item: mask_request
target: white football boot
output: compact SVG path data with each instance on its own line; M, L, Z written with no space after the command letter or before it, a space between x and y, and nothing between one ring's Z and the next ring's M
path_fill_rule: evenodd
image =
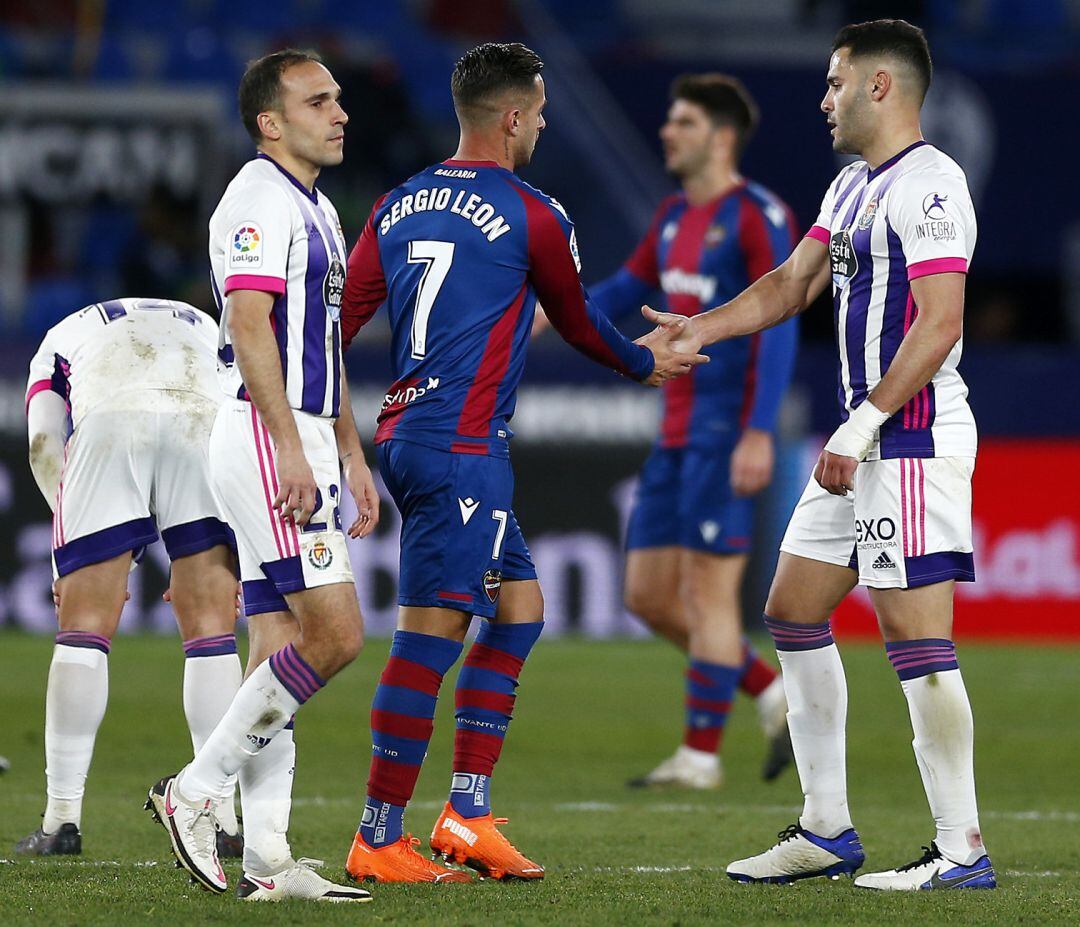
M910 891L950 889L992 889L997 887L995 872L988 856L984 854L971 865L961 865L944 857L933 842L930 847L923 847L924 854L920 859L896 869L861 875L855 881L855 887L875 890Z
M216 842L218 828L214 813L214 802L208 799L200 802L190 802L181 795L176 786L176 776L164 779L151 788L146 806L167 830L178 865L189 872L194 881L211 891L221 893L227 889L227 880L217 855Z
M775 780L794 760L794 756L788 728L787 715L788 707L782 677L778 676L755 700L761 728L768 742L768 748L762 771L762 777L766 782Z
M794 824L778 834L779 842L761 854L729 864L726 871L730 879L744 883L776 883L783 884L814 877L825 877L836 880L842 875L851 876L863 864L865 857L859 836L854 829L849 829L834 838L824 838L805 830L799 824Z
M303 858L291 862L286 868L271 876L255 876L246 872L237 887L237 898L248 901L266 901L275 902L289 898L333 902L369 902L373 899L370 892L359 887L335 884L316 873L313 867L325 865L322 860Z
M717 754L694 749L681 744L672 756L666 759L645 776L631 780L627 784L634 788L669 787L677 787L703 790L720 788L723 783L723 770L720 758Z

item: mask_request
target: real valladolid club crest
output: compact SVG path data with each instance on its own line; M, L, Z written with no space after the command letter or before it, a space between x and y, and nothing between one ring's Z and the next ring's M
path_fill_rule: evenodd
M865 210L860 217L857 226L859 230L865 230L870 228L874 220L878 206L878 199L874 197L867 205Z
M316 569L323 570L329 567L333 560L333 554L329 547L322 541L316 541L309 551L308 556L309 563Z
M488 569L483 576L483 584L484 590L490 602L494 603L497 599L499 595L501 587L502 577L501 571L494 569Z

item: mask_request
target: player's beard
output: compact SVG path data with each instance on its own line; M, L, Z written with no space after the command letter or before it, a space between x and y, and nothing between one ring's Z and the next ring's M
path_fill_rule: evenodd
M857 99L851 102L842 118L842 124L838 121L837 130L832 146L835 152L843 154L861 155L872 132L869 127L870 115L868 101Z
M708 163L708 152L704 149L687 151L680 157L667 170L682 183L702 172Z

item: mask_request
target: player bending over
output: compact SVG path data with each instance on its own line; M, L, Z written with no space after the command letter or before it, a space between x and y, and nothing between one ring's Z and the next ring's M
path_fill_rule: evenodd
M171 600L186 652L183 688L184 708L194 748L198 752L222 716L241 682L235 637L236 587L233 541L210 487L207 444L221 396L214 383L218 326L206 313L180 302L128 298L95 304L67 317L48 332L31 363L27 397L30 466L42 494L53 509L53 556L59 630L48 677L45 736L47 803L41 827L18 843L15 852L31 855L64 855L81 853L81 807L96 736L108 699L108 655L127 594L127 578L134 558L161 535L171 561ZM239 845L231 779L215 803L220 851L236 856Z
M835 151L862 156L840 172L825 194L818 220L787 261L725 305L690 320L688 328L707 344L765 329L803 310L831 280L839 346L842 424L829 440L788 526L765 614L782 664L795 757L805 797L803 813L771 850L729 865L728 876L739 881L781 882L821 875L853 874L864 862L863 848L848 811L845 762L846 682L828 619L856 582L868 587L889 656L908 701L916 758L936 827L935 839L921 857L906 865L856 878L857 887L899 890L995 887L995 874L982 841L974 787L972 714L951 638L954 583L973 580L971 488L977 441L975 424L957 368L961 353L965 278L975 245L976 223L964 173L952 159L922 140L919 114L931 77L931 60L923 32L901 20L880 20L843 28L834 40L823 103Z
M455 750L449 799L431 834L431 849L494 878L541 879L544 870L515 849L498 830L490 809L490 779L510 722L519 674L543 627L543 600L533 564L513 511L513 475L509 459L510 424L537 298L562 336L587 356L633 379L655 385L706 360L692 349L677 355L668 348L669 331L648 336L643 344L632 344L589 304L581 284L574 229L559 203L518 179L515 170L528 164L545 118L541 59L521 44L485 44L461 57L450 82L462 134L454 158L428 168L378 200L350 258L342 323L346 344L385 301L389 314L396 381L387 392L376 435L381 473L402 515L398 630L372 706L373 755L363 816L346 864L351 876L379 881L468 881L466 874L428 861L415 851L402 823L431 737L436 698L444 675L458 660L473 614L485 619L457 680Z
M209 240L212 281L222 314L218 372L225 394L210 439L211 478L236 537L251 644L248 675L211 737L184 770L152 789L150 799L169 834L176 858L201 885L220 893L228 886L212 842L214 805L232 775L239 774L245 825L244 875L236 889L242 899L275 901L290 897L331 901L369 901L369 892L328 882L312 870L312 860L294 860L287 840L295 750L292 731L295 712L361 651L363 628L338 507L343 483L356 500L359 516L348 532L353 538L368 534L378 520L377 498L355 428L341 356L339 315L347 252L334 206L314 185L322 167L341 163L346 115L339 102L340 89L316 55L288 50L250 63L239 88L241 117L259 152L231 181L211 219Z

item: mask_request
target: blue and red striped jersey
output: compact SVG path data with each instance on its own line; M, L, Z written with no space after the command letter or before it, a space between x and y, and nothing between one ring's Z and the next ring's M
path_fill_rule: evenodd
M349 259L342 313L342 329L345 346L385 301L390 319L395 382L390 386L377 422L376 444L393 437L465 453L506 455L512 417L537 299L562 337L588 357L638 381L652 373L652 353L628 340L590 302L580 280L575 229L560 204L493 162L448 161L429 167L378 200Z
M691 205L682 193L667 197L659 206L649 231L620 271L591 289L592 300L612 319L634 312L656 290L663 292L662 308L689 317L726 302L787 258L796 241L796 226L790 209L776 196L757 183L743 182L730 191L702 205ZM664 410L659 440L660 446L708 448L729 445L747 427L773 431L781 401L790 379L797 345L797 321L793 319L763 332L704 347L712 362L693 369L690 374L664 383Z

